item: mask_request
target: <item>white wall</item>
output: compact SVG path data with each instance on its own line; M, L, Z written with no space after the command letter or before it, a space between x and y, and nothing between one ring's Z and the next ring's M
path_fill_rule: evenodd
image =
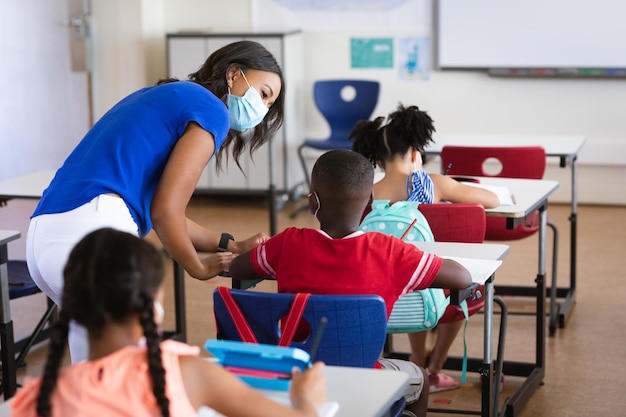
M305 52L305 81L310 85L317 79L347 77L377 79L382 82L380 99L374 115L386 115L400 102L417 105L433 117L438 134L581 135L588 137L579 157L579 201L585 203L626 204L626 135L626 81L601 79L558 79L496 78L479 71L433 71L427 82L407 82L398 80L395 70L350 69L350 37L379 36L379 33L309 32L304 36ZM551 201L570 201L570 171L549 165L545 178L559 180L560 186ZM305 120L309 123L304 127L309 136L323 138L328 128L314 106L308 104ZM390 32L384 36L402 37L410 34Z
M622 114L626 108L626 82L622 80L590 79L527 79L493 78L480 71L452 72L433 71L428 81L408 82L398 80L396 70L350 69L350 37L357 37L426 35L430 33L400 33L391 30L380 32L318 32L308 31L304 33L305 103L305 124L302 128L308 136L323 138L328 127L315 108L310 93L314 79L349 77L381 80L381 97L374 115L386 115L400 102L417 105L432 115L439 133L449 134L584 135L588 140L580 155L580 173L579 200L584 203L626 204L625 188L622 184L626 177L626 166L621 159L626 147L626 118ZM248 30L251 26L252 0L238 0L227 2L219 0L116 0L96 3L101 12L113 26L106 31L112 31L106 45L100 44L102 66L95 82L99 85L96 113L113 104L114 100L142 84L151 84L165 74L165 33L180 30L208 29L219 30ZM562 184L553 201L567 201L569 197L569 170L550 167L545 177L559 180ZM605 155L601 149L610 149L615 151ZM149 45L149 53L144 52L146 40ZM135 23L133 29L121 26Z

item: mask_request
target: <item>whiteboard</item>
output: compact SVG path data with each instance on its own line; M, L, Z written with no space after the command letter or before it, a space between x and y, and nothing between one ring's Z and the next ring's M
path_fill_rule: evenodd
M626 1L621 0L436 0L434 11L437 61L439 68L626 68Z

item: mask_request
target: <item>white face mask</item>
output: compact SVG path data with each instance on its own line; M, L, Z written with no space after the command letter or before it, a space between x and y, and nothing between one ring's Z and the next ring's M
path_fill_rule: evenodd
M263 120L269 109L265 104L259 92L253 87L249 83L242 70L240 71L245 81L249 88L242 97L230 94L230 87L228 95L228 106L230 122L230 128L239 131L244 131L252 128L258 125Z
M309 212L315 216L317 219L317 215L321 207L320 201L318 196L316 192L315 192L308 194L308 196L306 197L310 198L312 196L314 196L316 201L316 206L317 204L316 210L313 212L309 207Z

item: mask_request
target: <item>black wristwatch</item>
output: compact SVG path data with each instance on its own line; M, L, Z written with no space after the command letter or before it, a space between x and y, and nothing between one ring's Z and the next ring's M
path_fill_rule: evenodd
M217 249L217 252L224 252L228 251L228 245L229 241L234 241L234 237L231 234L227 233L222 233L219 242Z

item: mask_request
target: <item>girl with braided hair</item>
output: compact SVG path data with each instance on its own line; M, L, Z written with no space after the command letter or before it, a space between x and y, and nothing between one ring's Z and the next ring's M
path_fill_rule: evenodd
M318 363L303 373L294 369L290 395L294 408L286 407L266 398L218 365L199 357L199 348L171 340L160 342L161 325L163 318L163 266L161 253L148 242L125 232L104 228L88 234L72 250L64 270L65 283L59 319L54 326L43 376L35 379L27 379L12 401L12 417L48 417L88 415L141 417L196 416L201 405L210 408L214 415L243 416L316 416L316 407L325 400L326 386L321 373L324 364ZM89 340L89 359L60 370L65 351L70 319L87 328Z
M384 177L373 185L373 199L388 200L392 203L399 201L415 201L428 204L444 202L461 203L478 203L487 208L497 207L499 203L498 197L490 191L466 185L446 175L425 173L422 166L422 156L426 147L433 141L432 135L435 130L432 118L416 106L405 107L400 103L395 111L386 117L379 117L371 121L359 121L350 134L353 144L353 150L368 158L373 165L384 170ZM428 352L426 346L427 332L409 333L409 339L411 347L410 360L429 371L430 393L458 388L460 384L451 377L440 372L445 362L450 348L463 324L461 320L447 321L443 319L438 322L437 339L432 350ZM364 216L372 209L369 205L362 216Z

